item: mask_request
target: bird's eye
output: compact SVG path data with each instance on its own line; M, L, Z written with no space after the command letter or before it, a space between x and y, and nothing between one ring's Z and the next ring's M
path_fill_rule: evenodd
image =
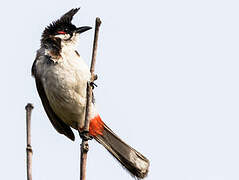
M59 31L56 33L61 34L66 34L66 32L64 31Z

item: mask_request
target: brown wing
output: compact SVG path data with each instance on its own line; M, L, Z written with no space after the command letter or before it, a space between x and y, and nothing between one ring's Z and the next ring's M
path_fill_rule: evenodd
M37 90L41 99L41 101L45 110L46 114L47 114L50 121L56 130L61 134L63 134L73 141L75 140L75 137L70 127L63 122L55 113L52 109L50 105L44 89L41 81L34 72L34 68L35 62L34 62L32 71L34 76L35 76L35 79Z

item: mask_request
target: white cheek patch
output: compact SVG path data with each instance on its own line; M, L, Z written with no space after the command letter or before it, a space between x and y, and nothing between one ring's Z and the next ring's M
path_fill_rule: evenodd
M69 39L70 37L70 35L68 34L59 34L55 35L55 37L65 40Z
M62 50L65 49L71 49L75 50L76 48L76 47L78 40L79 35L75 33L74 33L72 37L71 37L69 41L69 39L62 41L61 40Z

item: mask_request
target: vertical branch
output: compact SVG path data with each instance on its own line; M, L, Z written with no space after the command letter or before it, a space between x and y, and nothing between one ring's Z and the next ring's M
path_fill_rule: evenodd
M85 119L83 132L87 132L89 131L89 127L90 119L89 112L91 112L90 105L92 101L92 88L90 84L92 82L97 79L94 73L95 68L96 56L98 41L99 27L101 23L100 18L97 17L96 19L95 26L95 30L93 48L92 57L90 70L91 74L91 82L87 82L87 93L86 108ZM80 180L85 180L86 178L86 167L87 153L89 149L88 140L89 139L83 138L82 137L81 150L81 154L80 173Z
M94 81L95 80L95 76L94 74L95 68L96 56L98 44L99 28L101 24L101 21L99 17L97 17L96 20L95 29L94 40L93 47L92 58L90 70L91 74L91 79L92 77Z
M26 112L26 123L27 139L27 145L26 149L27 161L27 180L32 180L32 153L33 153L31 145L31 115L33 107L33 105L29 103L25 106Z

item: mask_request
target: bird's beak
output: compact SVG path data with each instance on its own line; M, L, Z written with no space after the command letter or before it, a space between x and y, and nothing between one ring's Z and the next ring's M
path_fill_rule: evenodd
M82 33L88 30L92 29L93 28L88 26L85 26L77 28L75 32L80 34L81 33Z

